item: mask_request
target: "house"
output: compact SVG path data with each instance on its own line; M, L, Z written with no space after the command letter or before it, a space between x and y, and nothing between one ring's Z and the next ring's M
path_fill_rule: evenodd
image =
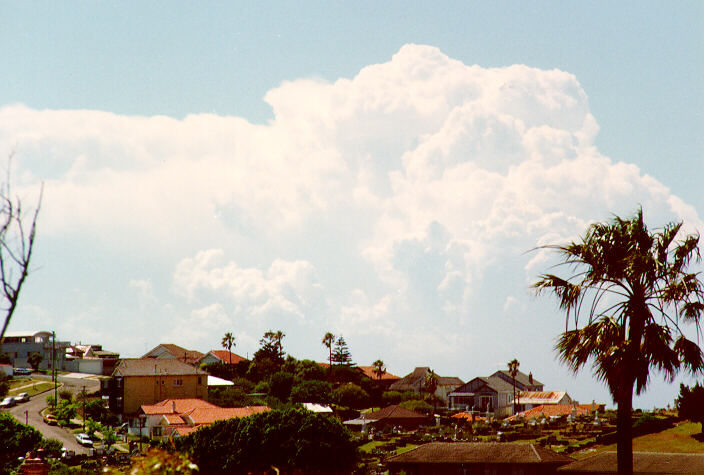
M198 362L198 366L206 364L219 363L231 364L235 365L247 360L239 355L226 350L212 350L202 356Z
M550 475L556 473L557 468L573 461L570 457L556 453L537 444L519 443L454 443L434 442L417 447L402 454L389 457L385 461L391 475L403 473L417 475L474 474L511 475L515 474L532 475Z
M208 373L176 359L120 359L110 379L101 380L101 388L103 396L107 396L109 400L109 406L112 411L126 417L136 415L142 405L154 404L165 399L172 398L176 399L191 398L207 400L208 392Z
M107 376L111 375L119 359L119 353L107 351L102 349L102 345L84 345L79 343L66 348L66 359L63 370L74 372L103 375Z
M412 431L422 425L428 425L432 423L432 419L428 416L409 410L397 405L392 405L379 410L364 414L359 418L346 421L344 423L348 428L363 430L368 426L378 429L385 427L401 427Z
M217 408L218 406L201 399L189 398L182 399L166 399L155 404L146 404L141 406L138 413L138 417L131 419L130 424L130 433L137 435L141 432L148 437L158 437L162 436L161 429L155 430L164 415L177 416L197 408Z
M505 416L510 414L512 409L513 391L513 386L502 379L494 377L476 377L467 383L456 389L449 395L451 409L470 410L485 413L492 413L499 417Z
M393 383L389 386L389 390L401 392L411 391L417 393L424 393L427 383L427 378L431 373L430 367L417 367L411 373ZM462 380L456 377L451 377L437 376L437 386L434 394L447 405L449 400L448 395L463 384Z
M503 417L513 414L514 380L507 371L501 370L487 377L477 377L453 391L449 396L451 409L470 410L491 413L498 417ZM518 395L521 391L538 392L543 392L543 384L533 378L532 373L526 375L519 371L515 379L515 390Z
M15 367L31 368L31 366L28 361L28 356L33 353L38 353L43 357L38 367L41 369L52 369L52 356L53 354L57 369L63 369L65 362L65 357L66 349L72 345L67 341L54 341L53 332L45 331L20 331L8 332L5 333L2 344L2 352L10 357L11 364Z
M375 366L358 366L355 368L365 376L380 384L386 389L388 389L390 385L402 379L398 376L397 376L385 371L380 378L375 372Z
M168 399L153 405L143 405L140 409L139 421L144 421L146 435L152 438L165 438L185 435L199 428L219 420L247 417L257 413L265 412L271 409L266 406L259 406L228 408L222 408L198 399Z
M669 453L633 452L633 474L704 474L704 454L684 453ZM557 470L557 474L577 474L581 475L618 474L616 452L602 452L563 466Z
M142 356L142 358L165 359L176 359L192 365L198 365L200 360L204 356L201 352L194 350L189 350L174 344L160 344Z
M519 391L516 395L516 403L518 411L524 411L538 406L547 405L571 405L573 401L566 392L525 391Z

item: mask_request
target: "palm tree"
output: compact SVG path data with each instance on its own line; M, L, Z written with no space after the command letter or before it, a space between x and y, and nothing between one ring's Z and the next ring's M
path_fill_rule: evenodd
M373 372L379 381L385 373L386 372L386 368L384 363L382 360L378 359L373 364Z
M329 363L331 368L332 366L332 347L335 340L335 336L331 332L326 332L322 341L323 345L328 348L329 352Z
M520 365L519 361L515 358L507 363L509 375L512 377L513 383L513 413L515 414L517 409L516 396L516 381L515 379L518 373L518 369Z
M231 350L234 345L235 347L235 338L232 333L228 332L227 332L223 338L221 342L222 346L227 349L228 349L229 356L229 360L230 366L232 363L232 355Z
M436 373L432 370L428 370L426 374L424 382L425 384L425 389L429 396L432 401L433 408L435 408L435 404L436 400L435 392L439 384L439 379Z
M651 370L660 370L670 383L681 368L697 373L704 369L704 355L696 343L686 338L680 324L693 323L699 336L701 315L704 311L704 291L696 273L688 273L687 268L692 260L700 261L698 234L677 238L683 223L671 223L656 232L648 232L640 208L630 220L614 217L610 222L592 224L580 240L563 246L545 246L559 253L562 261L559 266L567 265L573 274L566 278L544 273L534 285L537 293L546 291L555 295L566 316L566 331L559 336L555 348L563 362L575 373L591 361L596 378L606 383L617 406L617 463L619 474L632 474L632 397L646 390Z

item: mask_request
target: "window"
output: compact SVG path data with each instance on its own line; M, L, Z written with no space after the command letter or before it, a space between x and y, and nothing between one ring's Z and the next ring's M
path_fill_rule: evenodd
M177 379L173 380L173 386L175 387L179 387L183 385L183 380L181 379Z

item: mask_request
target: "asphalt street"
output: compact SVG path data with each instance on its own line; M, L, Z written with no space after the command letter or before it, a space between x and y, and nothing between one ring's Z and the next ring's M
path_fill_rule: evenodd
M46 401L46 397L54 392L45 392L32 397L29 402L17 404L15 407L3 411L11 413L17 420L23 423L27 423L40 431L45 438L51 438L60 440L66 449L75 451L78 454L90 454L90 449L79 445L75 439L75 435L70 430L55 426L51 426L43 422L41 414L41 410L47 406ZM63 383L65 388L71 389L75 394L79 393L85 386L87 392L91 393L100 389L100 384L98 380L90 377L71 375L59 376L59 381ZM51 380L50 376L33 375L34 378Z

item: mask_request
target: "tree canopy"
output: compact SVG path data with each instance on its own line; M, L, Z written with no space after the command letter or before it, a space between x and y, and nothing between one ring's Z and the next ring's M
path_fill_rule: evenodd
M186 451L203 473L245 473L276 468L283 471L301 470L305 473L349 473L354 469L357 459L357 450L352 434L335 418L298 409L290 409L283 411L272 411L245 418L224 420L202 428L177 442L178 446Z
M689 264L700 259L698 235L679 236L683 223L672 223L657 231L651 233L644 223L642 210L638 210L631 219L615 217L609 222L592 224L580 240L569 244L542 247L557 252L561 259L561 266L566 266L572 273L566 277L544 273L534 285L538 293L547 292L556 296L560 307L566 314L566 331L560 335L555 347L563 363L576 372L590 362L596 377L605 382L618 406L617 423L618 440L617 455L619 473L632 473L631 413L633 393L639 394L646 389L652 370L660 370L670 382L682 367L696 373L704 369L704 358L699 346L685 336L683 324L690 323L699 335L699 324L704 307L704 292L697 273L687 271Z

